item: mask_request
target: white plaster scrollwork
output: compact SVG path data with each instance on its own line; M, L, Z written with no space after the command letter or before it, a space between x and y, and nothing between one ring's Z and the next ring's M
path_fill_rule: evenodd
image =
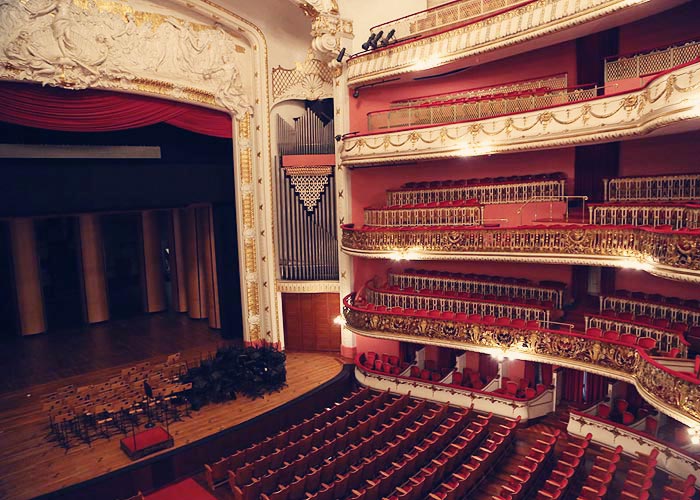
M205 26L154 13L137 12L124 2L111 9L108 4L98 6L91 0L78 5L71 0L30 0L24 4L18 0L0 0L0 78L33 81L43 84L78 89L90 87L124 87L124 82L132 82L134 86L143 81L150 81L170 88L174 98L187 93L211 96L208 104L241 115L252 110L249 92L241 78L242 66L246 65L244 43L219 27Z
M320 60L311 57L303 63L297 63L295 69L287 69L280 67L272 69L273 101L275 103L289 99L315 100L333 97L333 72L331 68Z

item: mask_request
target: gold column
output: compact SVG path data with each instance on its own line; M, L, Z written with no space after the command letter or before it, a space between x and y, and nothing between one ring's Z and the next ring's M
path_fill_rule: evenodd
M9 222L14 272L20 333L24 335L32 335L46 331L46 322L36 242L33 220L28 218L13 219Z
M145 311L150 313L163 311L167 309L167 305L165 296L164 279L161 263L161 251L157 212L151 210L141 212L142 225L143 259L143 285L145 289L144 297L145 301Z
M80 244L82 277L82 281L84 293L86 319L88 323L97 323L109 320L109 309L102 236L101 226L99 216L94 214L79 215Z

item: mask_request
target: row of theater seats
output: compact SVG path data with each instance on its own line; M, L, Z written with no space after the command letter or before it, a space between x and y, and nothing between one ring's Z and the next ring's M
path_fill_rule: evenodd
M454 371L452 375L452 385L455 385L480 390L491 381L483 377L480 373L469 368L464 368L462 372Z
M638 291L631 291L624 289L617 289L613 295L613 296L633 300L637 302L646 302L652 304L663 304L672 306L676 306L693 310L700 311L700 301L695 299L684 299L672 296L665 296L658 294L650 294Z
M602 329L595 327L591 327L586 330L586 336L609 341L621 342L628 345L636 345L645 350L653 350L656 346L657 342L656 339L649 337L642 337L632 334L620 334L619 332L612 330L603 331Z
M658 328L671 330L679 332L686 332L690 326L686 323L677 322L671 323L667 318L654 318L648 315L636 315L630 312L620 312L610 309L605 309L599 315L609 318L625 322L629 322L634 324L650 326Z
M649 411L645 408L640 408L635 411L628 407L627 401L618 398L615 403L614 408L605 403L599 403L597 407L597 415L602 418L628 426L644 418L645 424L644 432L653 436L656 436L658 429L658 421L654 418L649 416Z
M554 89L547 87L540 87L532 89L515 90L507 92L500 92L489 94L482 94L474 96L452 95L454 96L447 95L441 96L441 99L433 99L426 101L416 102L399 107L393 106L392 109L398 109L410 107L417 108L439 106L445 106L475 102L508 99L513 99L536 96L541 96L553 92L561 92L566 89Z
M596 457L593 465L587 475L578 498L580 500L601 500L606 498L608 491L622 454L623 449L621 445L614 450L610 450L603 447Z
M562 180L566 179L566 175L562 172L549 173L528 175L520 175L493 177L476 178L451 180L413 182L406 183L401 186L400 190L417 190L430 189L449 188L476 185L488 185L506 183L518 183L557 180Z
M548 288L565 289L566 284L562 282L552 281L547 280L538 282L525 278L506 277L469 273L462 273L446 271L439 271L408 268L400 274L434 277L438 277L465 280L473 280L497 283L524 285L533 286L540 286L544 288Z
M511 397L515 397L523 399L531 399L541 394L546 390L546 386L543 384L538 384L533 388L528 380L520 378L518 382L511 380L507 377L501 377L501 387L494 392L498 394L503 394Z
M565 446L561 452L548 477L544 482L542 486L537 492L534 500L556 500L563 499L571 488L575 479L580 476L585 463L584 456L592 438L592 434L589 433L585 438L578 438L574 436L567 436Z
M554 309L554 302L549 300L525 299L508 295L503 295L461 292L451 290L435 289L416 289L412 287L401 288L400 286L392 285L385 285L377 289L377 291L413 295L420 295L430 297L440 297L472 301L510 303L540 307L548 309Z
M409 209L444 208L453 208L466 207L479 206L479 201L473 197L473 199L444 201L435 201L431 202L397 205L391 205L379 207L368 207L369 210L386 210Z

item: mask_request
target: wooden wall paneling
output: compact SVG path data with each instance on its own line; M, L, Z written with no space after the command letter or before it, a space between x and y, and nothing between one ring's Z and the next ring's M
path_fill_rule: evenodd
M149 313L164 311L167 307L164 279L161 263L160 236L158 220L158 215L156 211L150 210L141 212L141 221L143 253L143 268L142 281L144 289L144 310Z
M188 307L186 278L185 251L183 239L182 212L180 209L171 209L171 234L170 257L171 281L173 307L176 312L188 312Z
M106 278L102 233L99 215L91 214L79 215L80 248L82 281L85 307L84 307L87 323L97 323L109 320L109 305Z
M340 327L333 322L339 308L339 295L331 293L282 293L283 315L285 330L285 345L287 350L327 351L331 352L340 350Z
M33 220L29 218L16 218L9 222L15 282L15 288L19 322L19 327L21 335L32 335L46 331L46 323L38 257L37 252Z
M197 218L197 207L189 207L182 210L183 236L186 277L186 284L188 307L188 313L191 318L198 319L206 318L208 308L205 281L205 274L203 266L204 261L200 253Z

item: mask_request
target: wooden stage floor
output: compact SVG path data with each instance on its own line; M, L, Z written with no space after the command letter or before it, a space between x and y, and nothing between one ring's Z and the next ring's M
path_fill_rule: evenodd
M0 492L0 498L18 500L32 498L113 471L132 463L120 449L118 436L93 442L91 447L80 445L66 451L45 439L48 429L48 419L41 409L40 396L67 384L83 385L108 379L126 365L115 366L0 394ZM192 412L193 417L172 424L169 428L175 439L175 448L197 440L250 419L296 398L328 381L340 373L343 364L337 354L287 352L287 388L254 401L244 397L226 403L205 406L198 412ZM202 349L199 345L196 349L180 350L185 358L195 358ZM153 362L165 360L165 353L151 358Z

